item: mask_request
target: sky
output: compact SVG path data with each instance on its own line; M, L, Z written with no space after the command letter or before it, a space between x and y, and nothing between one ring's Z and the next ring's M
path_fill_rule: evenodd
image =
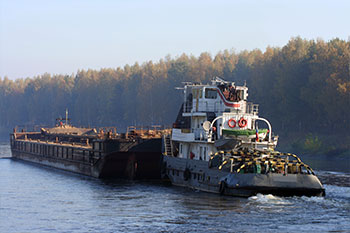
M122 67L127 64L142 63L149 61L157 62L169 55L174 58L184 54L198 56L203 52L208 52L213 56L224 49L237 51L259 49L263 51L268 47L284 47L292 37L299 36L304 39L322 39L326 41L336 38L350 40L350 1L346 0L218 0L178 0L174 1L160 0L52 0L0 0L0 77L14 79L31 77L45 73L70 75L80 70Z

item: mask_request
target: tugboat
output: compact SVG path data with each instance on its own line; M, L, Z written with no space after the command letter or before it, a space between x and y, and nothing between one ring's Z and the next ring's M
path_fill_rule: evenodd
M278 140L278 136L273 136L272 127L269 121L258 116L258 105L247 101L248 89L246 85L238 86L233 82L228 82L217 77L212 80L210 84L184 83L184 102L179 112L170 134L163 137L164 150L163 179L170 181L173 185L187 187L198 190L226 195L249 197L258 194L271 194L281 196L325 196L325 189L310 166L302 162L300 158L294 154L288 153L282 153L275 150ZM263 125L267 128L259 128Z

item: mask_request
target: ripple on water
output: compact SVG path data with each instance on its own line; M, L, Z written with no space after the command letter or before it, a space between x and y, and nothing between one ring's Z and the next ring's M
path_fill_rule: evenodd
M347 181L349 174L341 173L317 172L325 182L326 197L281 197L259 194L249 198L226 197L202 192L195 192L190 189L164 186L156 182L139 182L116 180L100 180L14 161L7 159L0 159L0 232L153 232L292 232L307 231L320 232L329 231L350 232L350 188ZM0 145L0 154L9 153L9 147Z

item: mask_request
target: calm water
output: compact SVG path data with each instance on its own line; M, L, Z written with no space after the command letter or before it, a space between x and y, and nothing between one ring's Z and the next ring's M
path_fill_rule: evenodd
M350 232L350 173L331 168L317 171L326 189L326 197L300 197L282 198L270 195L259 195L248 198L225 197L176 187L165 186L158 182L108 181L101 180L3 158L0 161L0 232L297 232L301 231L326 232ZM10 152L8 144L0 144L0 156L9 156Z

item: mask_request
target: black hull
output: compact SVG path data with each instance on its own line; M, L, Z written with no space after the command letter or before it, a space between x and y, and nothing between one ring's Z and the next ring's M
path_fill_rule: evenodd
M161 139L150 139L141 141L132 147L127 151L114 151L110 152L102 150L95 152L86 150L85 152L83 148L75 148L72 146L68 146L57 144L52 144L39 143L38 150L33 151L35 152L28 152L28 148L30 144L38 143L30 141L22 141L22 146L13 146L17 143L11 142L11 148L12 156L13 158L41 165L98 178L115 178L138 179L160 179L162 158L161 147ZM69 153L72 147L74 151L79 151L79 153ZM57 153L50 153L51 149L53 151L57 150ZM48 147L55 147L52 149L46 147ZM108 145L112 145L110 141Z
M99 169L100 173L99 178L115 178L138 179L160 179L160 173L162 154L158 152L113 152L115 153L108 154L105 159L101 163L101 168Z
M163 179L172 183L173 185L191 188L207 192L216 193L223 195L246 197L254 196L259 193L264 194L270 194L278 196L325 196L325 190L316 176L311 174L290 174L284 175L280 173L259 174L255 173L249 173L245 174L228 172L208 167L208 161L193 160L168 156L164 156L164 162L165 170L163 174Z
M52 158L45 156L41 156L34 154L16 150L12 149L12 158L16 160L19 160L36 164L48 167L52 167L58 169L75 173L94 177L99 178L100 174L97 167L91 165L91 164L79 162L80 161L75 161L64 159L56 158Z

